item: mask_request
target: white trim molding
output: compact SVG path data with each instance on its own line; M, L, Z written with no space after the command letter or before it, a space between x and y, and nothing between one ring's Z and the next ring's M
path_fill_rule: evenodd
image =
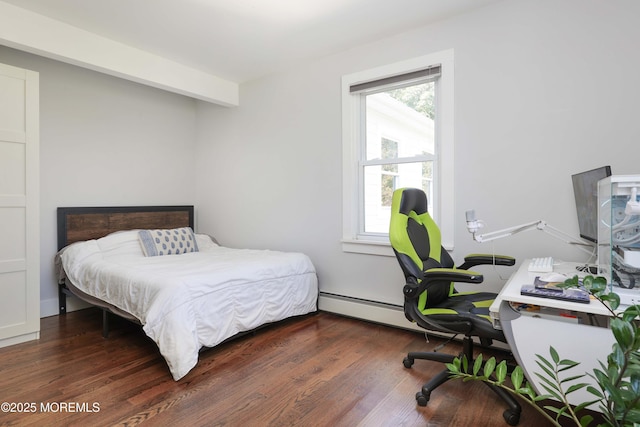
M223 106L239 106L239 85L235 83L150 53L112 40L47 17L0 1L0 44L27 52L139 83Z

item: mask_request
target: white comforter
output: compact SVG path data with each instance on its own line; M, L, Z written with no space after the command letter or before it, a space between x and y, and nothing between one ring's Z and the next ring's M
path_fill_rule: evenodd
M100 239L72 244L61 255L62 264L70 282L84 292L116 306L133 315L140 321L146 334L156 342L175 380L182 378L197 364L199 348L214 346L237 333L253 329L263 324L315 311L318 291L315 268L305 254L258 250L233 249L218 246L206 235L196 235L199 252L176 255L144 257L136 230L115 233Z

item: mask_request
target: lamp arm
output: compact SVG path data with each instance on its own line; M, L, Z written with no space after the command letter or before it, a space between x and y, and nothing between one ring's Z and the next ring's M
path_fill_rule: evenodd
M471 232L475 241L482 243L506 237L522 232L537 229L544 229L544 225L542 228L539 225L545 221L535 221L533 222L527 223L499 230L492 232L481 234L476 234L475 230Z
M469 231L471 232L474 240L480 243L486 242L510 236L521 232L535 230L540 230L568 244L573 245L584 252L593 255L592 245L583 241L579 240L572 236L550 225L544 220L535 221L483 234L477 234L477 231L485 224L475 219L475 214L468 215L467 222Z
M593 255L593 249L592 244L579 240L572 236L542 221L544 223L544 227L540 229L552 236L570 245L573 245L584 252L590 255Z

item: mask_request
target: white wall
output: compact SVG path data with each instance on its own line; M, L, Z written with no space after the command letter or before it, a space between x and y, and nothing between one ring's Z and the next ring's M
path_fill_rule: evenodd
M214 234L228 245L300 250L309 254L318 268L321 290L401 304L402 275L394 258L341 252L341 152L340 77L350 73L451 48L455 56L455 149L456 221L454 258L460 261L464 253L494 251L524 257L552 255L558 259L585 260L586 256L558 240L541 232L531 232L483 245L473 242L465 227L464 211L474 208L479 218L487 222L489 231L540 219L577 237L578 232L570 174L610 163L615 174L640 173L637 159L640 122L636 118L640 87L635 81L640 62L636 47L640 39L640 3L630 0L603 1L594 0L513 0L499 3L461 17L412 31L241 86L241 107L229 110L198 103L197 172L197 197L200 229ZM497 281L490 288L498 291L511 271L502 268L501 273L483 270L488 278Z
M87 206L177 204L194 204L195 200L195 129L196 107L193 99L170 93L0 46L0 62L40 72L40 165L41 247L41 316L58 314L57 290L53 267L53 261L57 246L56 221L56 208L60 206Z

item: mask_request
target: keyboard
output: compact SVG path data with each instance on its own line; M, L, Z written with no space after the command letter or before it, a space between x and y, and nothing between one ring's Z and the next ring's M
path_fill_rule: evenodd
M529 264L528 269L529 272L534 272L547 273L553 271L553 257L541 257L539 258L532 258Z

